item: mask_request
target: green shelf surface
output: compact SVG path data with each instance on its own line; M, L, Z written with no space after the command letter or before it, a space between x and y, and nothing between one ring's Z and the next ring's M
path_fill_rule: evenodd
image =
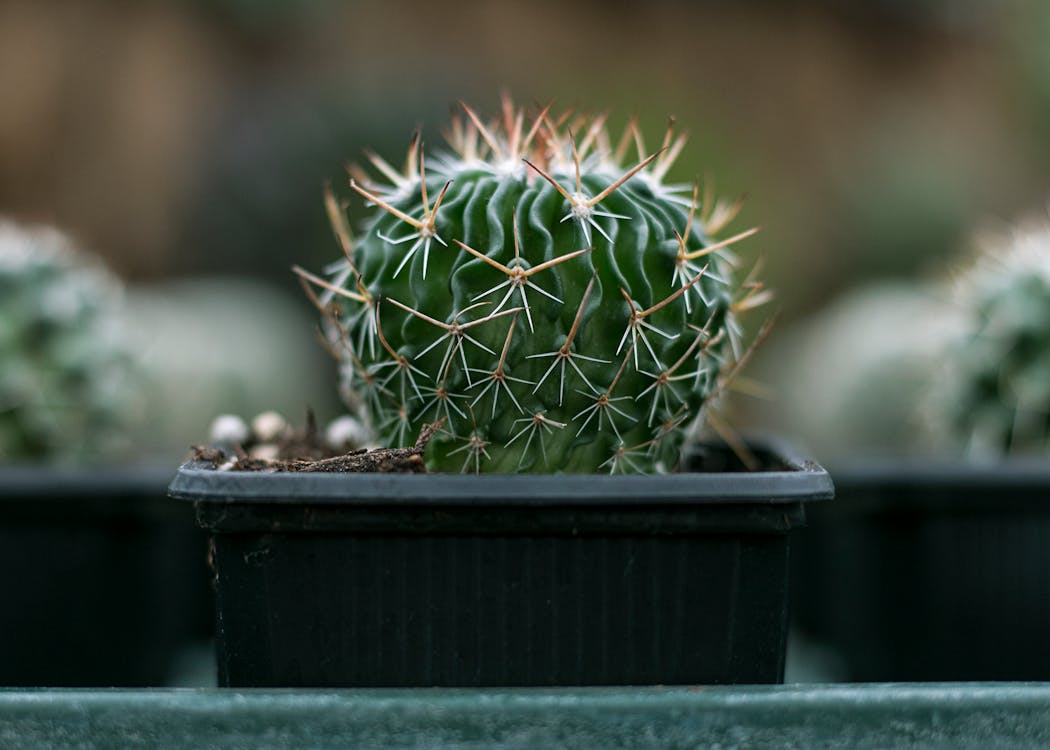
M969 684L956 683L811 686L448 690L248 690L192 689L102 690L0 689L0 748L196 748L382 748L716 748L723 750L734 748L1050 748L1050 683Z

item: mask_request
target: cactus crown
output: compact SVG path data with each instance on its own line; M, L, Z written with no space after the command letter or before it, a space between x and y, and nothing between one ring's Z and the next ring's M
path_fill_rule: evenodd
M686 142L669 127L661 149L649 154L634 120L614 147L602 117L552 116L549 106L530 118L505 98L501 117L486 123L464 104L464 117L453 116L447 151L428 159L418 133L411 143L403 171L368 152L368 159L386 181L379 184L352 167L350 186L373 210L360 236L353 241L342 204L327 190L326 205L344 256L321 276L296 268L308 294L323 313L329 347L340 362L344 396L357 401L384 443L405 445L422 424L444 418L446 427L429 449L430 468L453 471L646 472L675 469L685 434L707 410L743 356L742 330L736 315L764 302L770 294L754 279L733 280L737 261L729 247L758 230L714 240L738 212L741 203L715 202L709 189L663 182Z
M0 222L0 363L0 460L80 460L112 455L123 447L123 425L131 410L128 382L132 370L130 357L118 329L118 313L122 292L119 282L97 264L76 253L68 239L57 231L46 229L24 230L9 222Z
M957 304L966 315L965 330L949 344L943 381L948 386L934 401L934 428L976 457L1023 453L1050 454L1050 222L1018 227L1006 242L997 239L984 249L957 282Z

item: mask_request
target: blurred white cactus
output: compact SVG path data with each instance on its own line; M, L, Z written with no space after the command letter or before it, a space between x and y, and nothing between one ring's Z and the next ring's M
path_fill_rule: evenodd
M938 390L930 397L930 424L941 438L974 459L994 458L1007 454L1050 455L1050 216L1044 215L1003 231L983 234L978 238L976 254L955 280L955 305L966 321L962 331L948 342L938 370Z
M123 289L120 281L94 259L77 250L69 238L53 228L24 228L10 221L0 220L0 461L25 460L92 460L116 455L129 444L126 428L135 415L138 395L130 350L123 331Z

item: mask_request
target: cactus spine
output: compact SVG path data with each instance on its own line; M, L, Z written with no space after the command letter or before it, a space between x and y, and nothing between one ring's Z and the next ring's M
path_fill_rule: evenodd
M384 444L405 445L424 423L445 418L445 429L431 446L428 463L437 470L573 472L674 470L684 437L721 390L743 351L737 314L763 303L769 294L754 280L734 281L732 245L757 230L714 241L741 206L716 201L697 185L667 185L663 180L686 142L669 128L661 149L649 155L634 122L613 148L602 117L553 117L546 107L526 124L525 113L504 99L502 118L486 124L464 104L465 118L453 117L448 152L428 161L418 134L411 144L403 172L371 153L368 159L387 182L378 185L355 169L349 186L374 210L360 237L353 242L343 208L329 190L326 202L344 257L319 276L297 268L305 289L325 316L327 335L342 366L344 392L356 395Z

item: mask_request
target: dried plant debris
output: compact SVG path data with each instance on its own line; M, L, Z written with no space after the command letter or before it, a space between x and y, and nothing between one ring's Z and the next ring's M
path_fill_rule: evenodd
M345 448L342 453L330 440L333 435L342 438L355 433L347 422L336 420L323 435L318 429L313 414L308 413L306 426L300 430L293 429L278 415L270 411L252 420L252 429L239 430L229 416L224 415L213 422L212 437L227 435L244 436L244 440L224 447L194 446L191 460L212 464L213 469L224 471L301 472L345 473L350 472L409 473L425 473L424 452L428 443L441 428L443 421L425 425L413 446L386 448L355 447L345 440L340 447ZM269 438L268 442L259 442L259 435ZM366 432L358 429L357 436L365 436Z

